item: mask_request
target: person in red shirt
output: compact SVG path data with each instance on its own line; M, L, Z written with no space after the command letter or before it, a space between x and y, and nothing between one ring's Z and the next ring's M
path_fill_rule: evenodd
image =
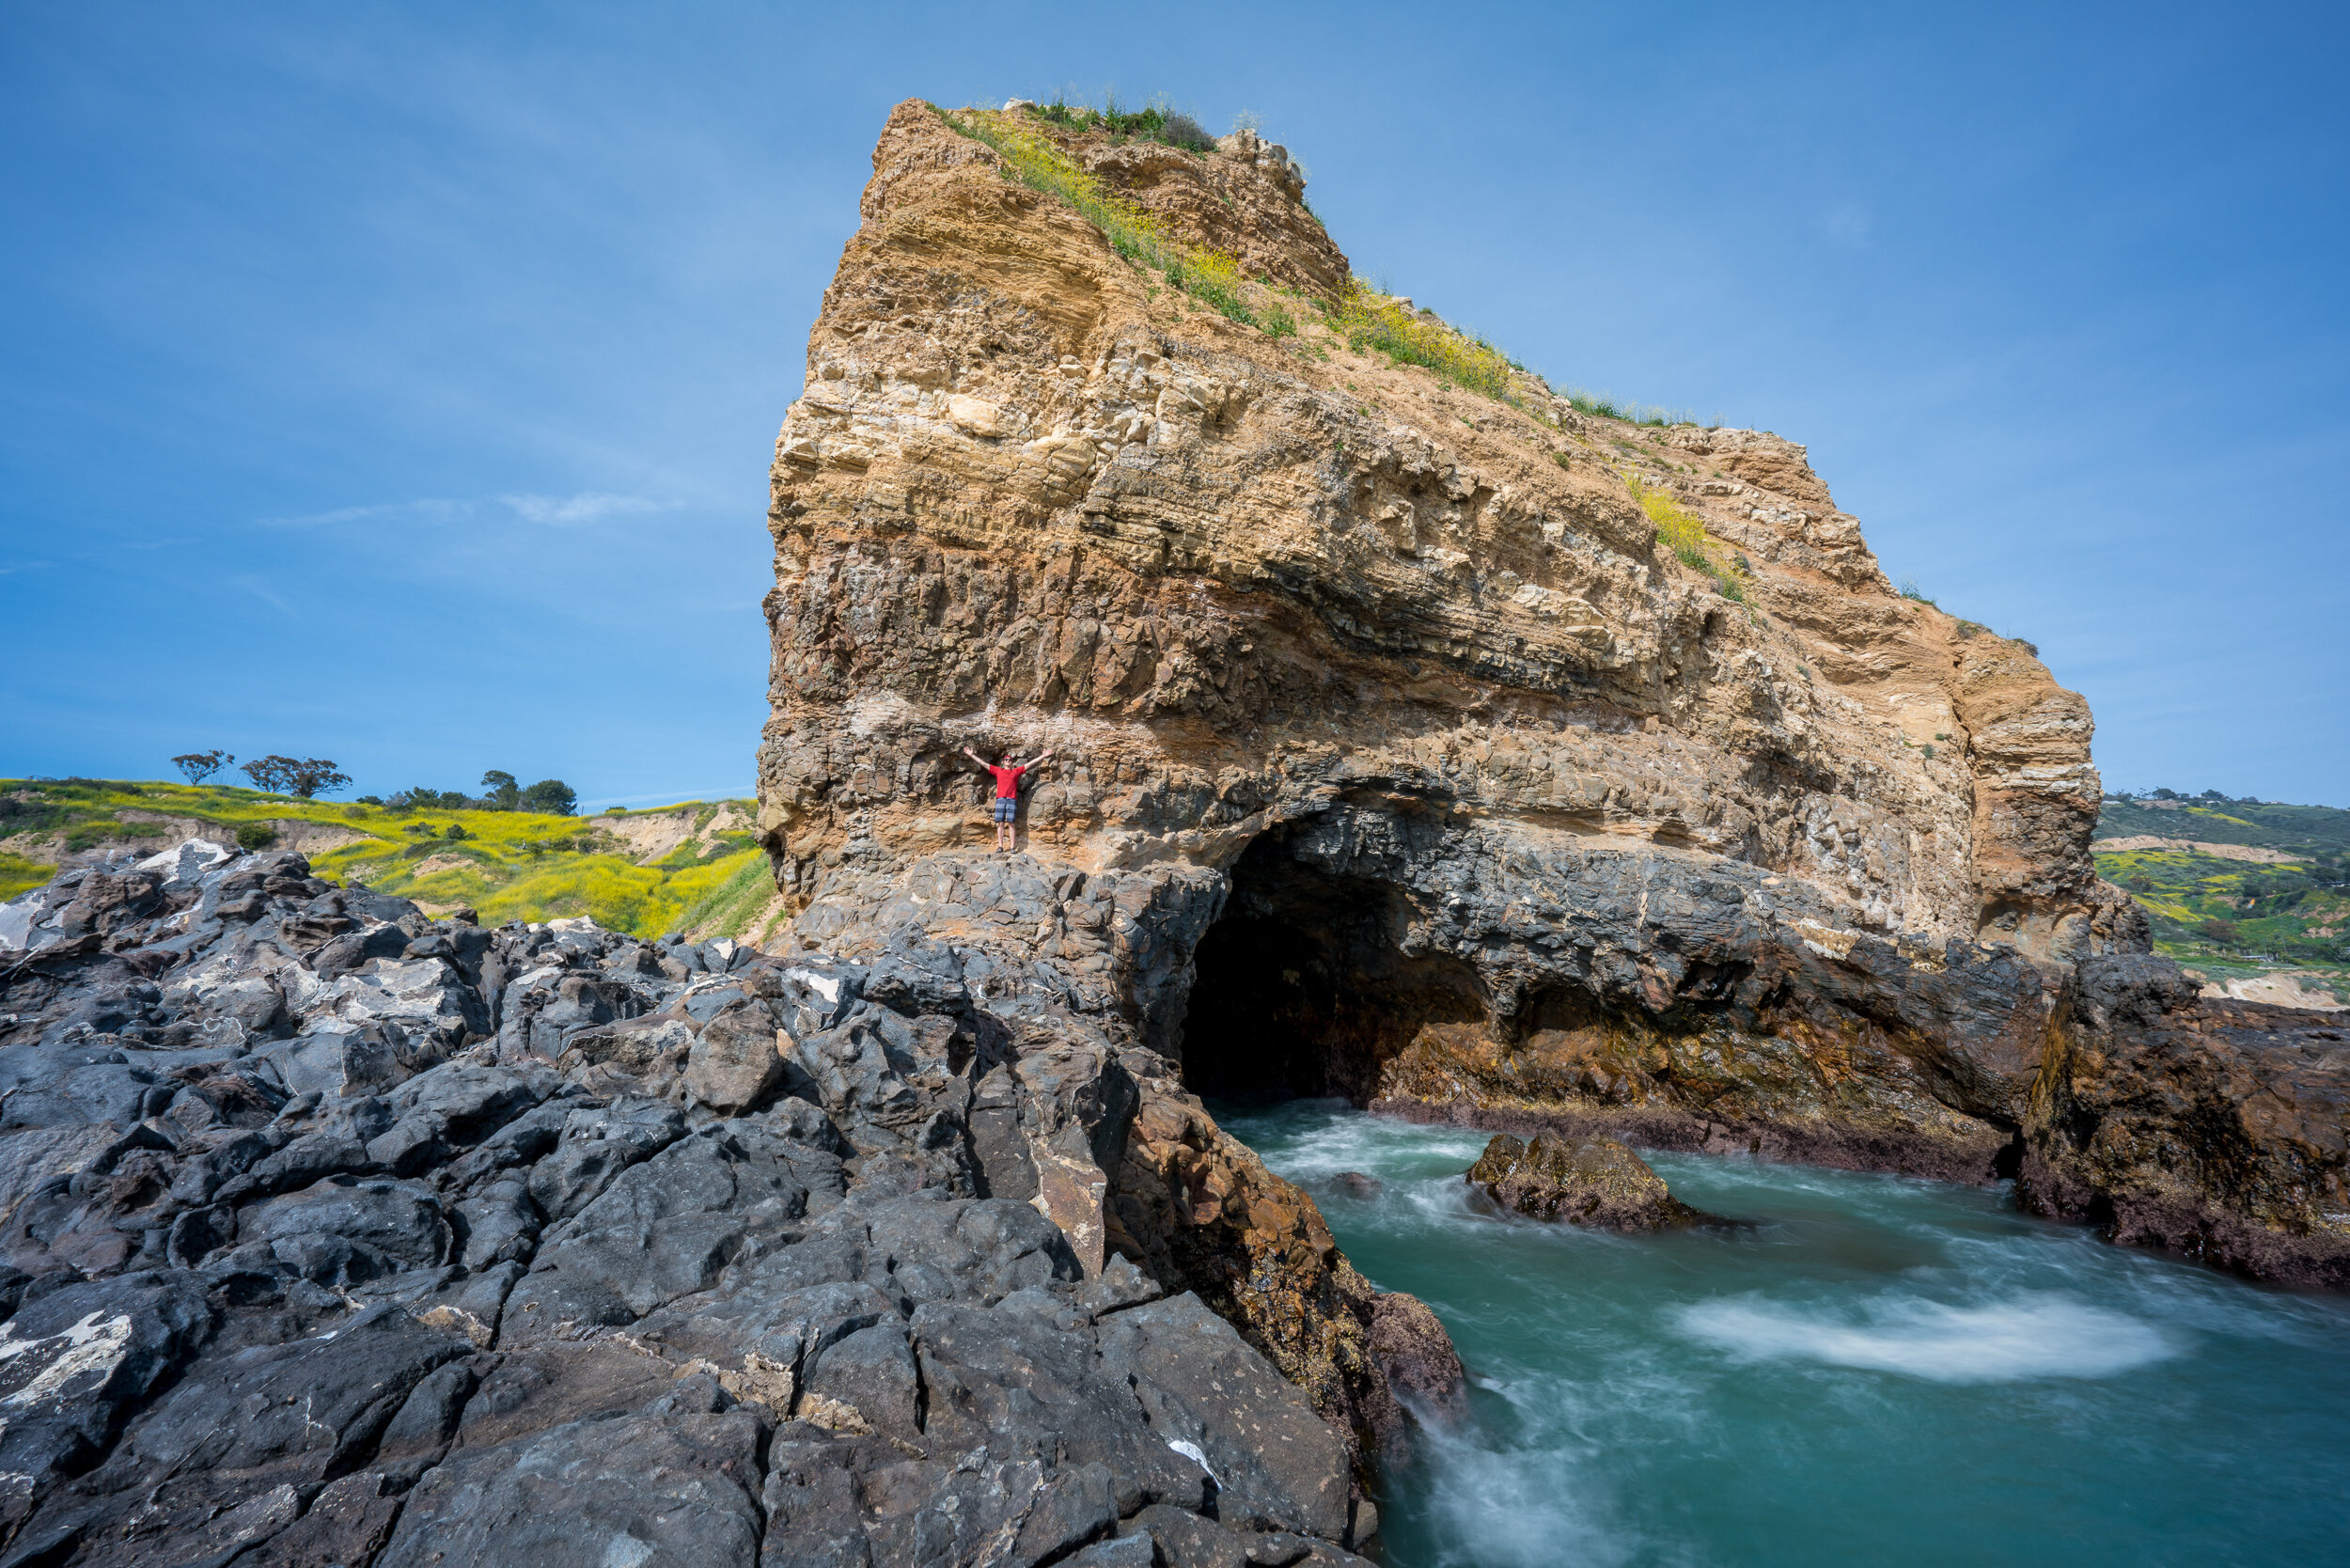
M995 787L992 817L996 826L996 851L1010 852L1016 848L1016 818L1020 783L1025 772L1050 760L1054 753L1045 752L1025 762L1016 762L1012 752L1005 751L1000 765L990 764L973 749L964 747L964 754L994 776Z

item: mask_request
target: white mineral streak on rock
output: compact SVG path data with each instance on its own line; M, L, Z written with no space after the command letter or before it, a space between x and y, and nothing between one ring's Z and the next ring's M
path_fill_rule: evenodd
M123 1359L132 1337L132 1322L127 1315L103 1316L93 1311L58 1335L34 1340L15 1339L15 1324L0 1325L0 1377L11 1378L19 1372L14 1363L28 1356L37 1358L30 1364L37 1368L30 1379L0 1401L0 1406L31 1406L61 1391L70 1380L86 1373L107 1373Z

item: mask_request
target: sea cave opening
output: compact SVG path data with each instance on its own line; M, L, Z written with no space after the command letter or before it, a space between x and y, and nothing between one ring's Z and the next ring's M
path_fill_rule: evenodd
M1342 1097L1359 1106L1377 1097L1381 1066L1406 1048L1424 1024L1485 1022L1490 1013L1472 967L1447 955L1411 955L1402 949L1410 913L1404 892L1390 882L1329 871L1298 855L1291 839L1269 834L1254 841L1233 868L1231 891L1224 912L1200 941L1181 1045L1184 1083L1197 1093L1226 1098Z

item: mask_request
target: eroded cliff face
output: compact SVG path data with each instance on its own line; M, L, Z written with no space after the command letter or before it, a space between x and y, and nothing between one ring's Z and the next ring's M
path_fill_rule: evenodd
M901 857L973 841L966 742L1058 744L1066 758L1032 804L1029 841L1089 870L1172 860L1224 868L1263 833L1345 806L1393 821L1442 812L1428 849L1488 861L1516 846L1754 867L1785 876L1835 929L1985 937L2063 957L2095 946L2090 715L2024 649L1897 596L1796 446L1753 431L1643 429L1579 416L1528 377L1513 407L1319 337L1276 338L1193 306L1052 200L1003 180L992 150L908 104L884 133L864 215L812 335L807 388L787 420L775 470L775 717L762 756L765 817L793 886L863 843ZM1283 183L1238 158L1109 147L1097 134L1070 147L1179 231L1191 229L1201 189L1249 196L1193 237L1309 285L1344 268ZM1750 562L1749 612L1670 557L1624 484L1627 473L1676 496Z
M1586 1002L1652 1019L1751 990L1762 952L1797 965L1866 938L1909 947L1922 974L1953 938L2057 959L2130 944L2127 917L2097 889L2087 847L2098 792L2087 709L2023 648L1898 596L1797 446L1754 431L1646 429L1582 416L1528 376L1504 402L1315 333L1277 338L1196 306L1052 199L1006 180L991 149L908 103L883 134L864 215L811 337L807 388L787 420L775 470L774 716L761 756L763 814L784 885L809 896L835 869L883 870L988 841L964 745L1058 751L1026 813L1029 850L1095 875L1170 864L1222 872L1243 894L1233 915L1306 932L1324 972L1360 971L1344 1006L1375 1014L1324 1069L1360 1096L1425 1023L1472 1024L1511 1043ZM1267 276L1328 289L1345 266L1304 210L1286 163L1111 145L1101 134L1062 138L1076 158L1196 242L1233 251ZM1746 563L1743 605L1661 546L1625 478L1673 496Z
M2088 708L2019 644L1898 595L1799 446L1761 431L1643 428L1581 414L1529 374L1491 397L1351 344L1310 307L1348 275L1285 155L1246 137L1201 156L1022 122L1185 243L1230 254L1306 327L1279 337L1202 306L1058 200L1012 180L992 146L909 102L883 132L862 215L811 336L806 390L786 419L773 471L773 713L760 752L761 818L782 890L807 906L791 939L823 952L923 951L1000 1002L1081 1015L1179 1066L1167 1093L1285 1089L1493 1126L1547 1125L1979 1180L2014 1173L2044 1116L2034 1088L2077 1018L2076 963L2145 950L2143 917L2095 876L2088 847L2099 796ZM1054 751L1023 808L1019 892L988 861L987 782L961 752ZM1642 493L1701 522L1715 566L1700 570L1662 541ZM2343 1203L2338 1155L2282 1226L2322 1231Z

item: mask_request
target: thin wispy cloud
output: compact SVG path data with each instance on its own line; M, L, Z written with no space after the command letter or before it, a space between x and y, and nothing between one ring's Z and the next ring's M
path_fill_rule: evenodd
M663 511L674 509L679 503L655 501L645 497L599 492L582 492L566 497L526 494L501 495L499 500L526 521L552 526L569 526L595 523L610 517Z
M585 491L564 495L521 493L466 499L430 497L389 503L357 505L295 516L261 520L260 526L278 528L331 527L350 524L406 520L454 521L508 515L537 525L556 527L585 526L616 517L676 510L682 503L616 493Z
M232 586L270 605L290 618L297 617L295 608L260 579L249 575L231 578Z
M446 516L473 510L478 503L439 498L422 498L402 502L345 507L325 511L296 516L261 520L260 525L272 527L312 527L414 516Z
M0 577L50 567L55 563L43 560L36 560L4 565L0 565Z

